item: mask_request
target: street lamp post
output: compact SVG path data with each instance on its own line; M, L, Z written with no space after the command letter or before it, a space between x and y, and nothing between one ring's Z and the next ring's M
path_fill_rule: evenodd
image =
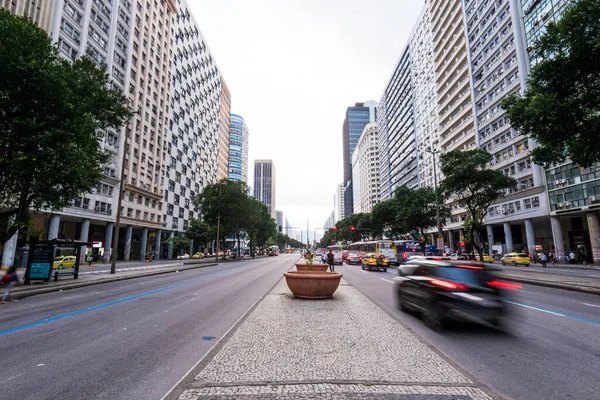
M125 132L123 150L121 164L121 168L118 200L116 214L115 228L114 241L113 239L114 247L114 253L111 259L111 266L110 273L115 275L116 269L116 260L118 253L119 235L120 229L121 211L124 187L125 163L125 157L127 149L128 144L127 139L127 132ZM127 126L129 126L134 115L139 114L139 111L132 111L129 117L127 122ZM130 129L130 134L132 131ZM127 242L125 245L127 246Z
M435 197L436 207L436 217L438 236L438 240L442 240L442 249L439 250L444 250L443 245L443 236L440 218L439 202L438 198L437 181L436 157L440 152L439 150L432 150L429 146L425 151L432 154L433 160L434 182Z

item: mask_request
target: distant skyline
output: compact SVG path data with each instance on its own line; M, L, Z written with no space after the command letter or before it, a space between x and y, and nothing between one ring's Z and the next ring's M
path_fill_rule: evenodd
M423 6L423 2L409 1L378 0L368 3L356 0L330 0L326 2L314 0L223 0L219 1L193 0L189 5L231 91L233 110L243 116L251 130L249 149L249 163L251 170L256 159L273 159L277 169L277 209L282 211L291 225L305 228L308 220L312 238L315 228L321 228L333 209L333 198L337 185L343 182L342 129L346 108L360 102L379 99Z

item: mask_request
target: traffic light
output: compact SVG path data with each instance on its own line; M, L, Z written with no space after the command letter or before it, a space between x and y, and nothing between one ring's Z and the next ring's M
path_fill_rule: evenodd
M335 242L334 238L333 240L332 238L331 243L334 244Z
M351 233L352 232L356 231L355 230L355 226L350 226Z
M338 228L336 227L338 226L333 226L332 230L335 232L335 230L336 232Z
M463 241L461 241L460 244L461 247L464 247L465 246L465 242Z

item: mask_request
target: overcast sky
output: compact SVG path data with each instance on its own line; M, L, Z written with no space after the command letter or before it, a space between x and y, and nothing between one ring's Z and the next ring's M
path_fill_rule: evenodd
M424 1L410 0L188 0L195 18L232 93L232 112L243 116L249 127L249 174L253 173L254 159L273 159L276 167L276 209L283 211L291 226L306 228L308 219L312 238L315 227L320 228L333 210L333 197L337 184L343 181L342 144L342 127L346 108L357 102L379 99L422 8Z

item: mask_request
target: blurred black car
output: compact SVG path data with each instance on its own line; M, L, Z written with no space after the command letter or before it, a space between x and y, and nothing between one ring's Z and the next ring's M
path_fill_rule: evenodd
M522 285L515 284L494 279L485 268L484 263L468 262L454 262L429 259L414 259L401 266L399 272L401 277L395 278L395 285L399 308L403 311L413 311L421 314L425 322L433 329L441 329L450 322L466 322L475 323L491 326L499 326L504 309L504 291L510 289L519 289Z

